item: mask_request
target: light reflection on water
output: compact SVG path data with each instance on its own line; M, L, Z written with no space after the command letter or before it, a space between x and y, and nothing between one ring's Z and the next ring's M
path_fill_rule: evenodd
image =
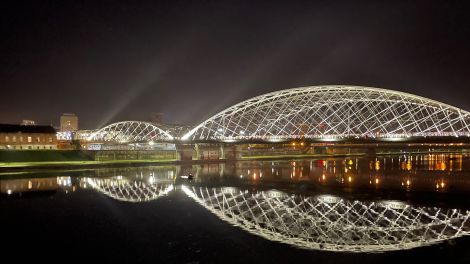
M234 163L217 163L120 168L106 168L93 170L69 176L60 175L53 177L8 177L0 181L2 195L10 197L37 192L62 192L68 194L83 190L94 190L117 201L137 203L153 201L176 192L183 192L194 201L224 221L264 238L308 249L355 252L380 252L407 249L429 245L467 235L470 231L470 205L466 204L458 209L441 204L424 206L409 200L391 200L380 197L365 200L360 194L382 190L393 190L404 193L416 192L449 194L470 192L470 157L457 154L414 155L387 157L301 160L289 161L246 161ZM193 181L187 181L180 177L191 173L195 176ZM354 197L343 198L339 191L345 190ZM298 193L298 185L313 187Z
M298 183L313 184L335 188L395 189L409 191L458 192L470 191L470 162L469 157L455 154L440 154L438 155L413 155L389 157L339 159L283 161L249 161L230 164L204 164L193 168L197 176L195 181L215 184L220 181L221 185L229 179L235 181L235 177L239 178L238 183L258 185L277 183Z
M246 190L219 188L187 187L183 185L182 190L190 197L224 221L269 240L277 241L299 247L310 249L347 252L379 252L409 249L433 244L466 235L470 234L470 211L466 210L448 209L433 207L419 207L396 201L364 202L356 200L350 201L335 196L325 195L310 197L295 195L288 195L282 192L272 191L250 192Z

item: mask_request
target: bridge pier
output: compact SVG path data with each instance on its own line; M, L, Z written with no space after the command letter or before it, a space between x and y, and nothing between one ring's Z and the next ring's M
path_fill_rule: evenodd
M242 147L238 145L226 144L220 144L221 154L221 159L230 160L237 160L241 159L241 153Z
M373 147L370 147L366 149L366 155L369 156L376 156L377 152L377 149Z
M220 143L218 144L196 144L196 148L195 146L197 160L232 160L236 159L240 156L237 146L229 144Z
M199 143L193 144L176 144L177 159L182 161L199 160L236 160L241 158L242 147L237 145L228 144L222 143L215 144Z
M191 144L176 144L176 146L177 160L186 161L191 161L193 158L193 153L195 150L193 145Z

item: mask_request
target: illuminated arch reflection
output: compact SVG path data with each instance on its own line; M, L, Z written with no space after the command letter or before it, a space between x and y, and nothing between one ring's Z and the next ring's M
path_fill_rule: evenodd
M331 251L362 252L378 252L409 249L433 244L466 235L470 232L470 210L445 209L433 207L418 207L394 201L372 202L349 201L336 197L327 195L314 197L306 197L295 195L287 195L281 192L273 191L252 193L234 188L210 188L182 186L182 190L190 197L220 218L251 233L273 241L277 241L303 248Z
M174 189L172 181L161 181L161 180L153 182L135 181L130 181L117 177L103 179L99 178L84 178L85 183L92 187L94 189L114 199L129 202L142 202L155 200L162 196L166 195Z

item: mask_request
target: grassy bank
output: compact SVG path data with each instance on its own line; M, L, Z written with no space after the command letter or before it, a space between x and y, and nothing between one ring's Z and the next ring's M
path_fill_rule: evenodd
M90 161L94 159L85 152L78 150L16 150L0 150L0 163L23 162L29 163L30 162L62 162L69 161L67 162Z
M111 166L140 165L165 163L177 161L173 158L145 159L128 159L106 160L93 160L93 154L85 151L73 150L24 150L20 151L4 150L0 150L0 170L8 171L9 170L29 169L66 168L91 168Z
M107 167L116 167L137 166L154 165L163 164L174 163L178 160L172 159L160 160L123 160L101 161L59 161L37 162L10 162L6 163L4 162L0 163L0 176L3 174L8 174L8 172L17 171L23 171L27 170L29 171L39 169L43 170L46 169L88 169Z

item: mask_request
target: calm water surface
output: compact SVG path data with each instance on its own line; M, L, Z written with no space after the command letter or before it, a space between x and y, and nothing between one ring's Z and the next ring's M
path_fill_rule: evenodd
M3 173L0 181L2 238L9 243L2 246L2 252L22 251L21 260L37 260L41 255L56 263L68 260L168 263L286 263L290 262L309 263L313 262L346 263L395 263L403 261L470 263L470 176L470 156L458 154L428 154L357 158L267 161L249 161L239 162L137 167L72 171L39 171L27 173ZM195 175L192 180L185 179L188 174Z

